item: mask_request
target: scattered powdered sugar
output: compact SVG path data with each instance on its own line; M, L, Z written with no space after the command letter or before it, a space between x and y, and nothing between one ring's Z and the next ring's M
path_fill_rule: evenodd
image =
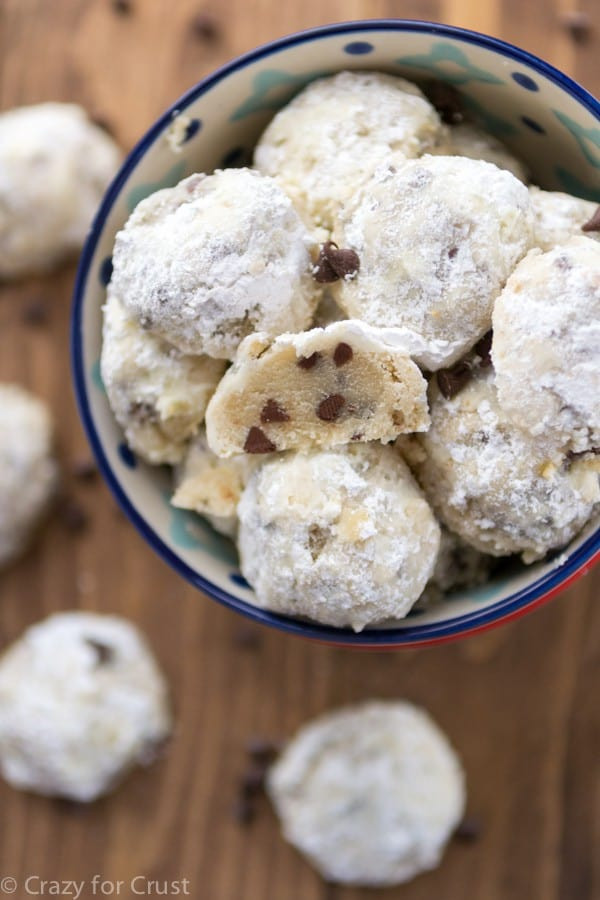
M276 115L261 137L255 151L254 163L259 170L276 178L289 195L307 222L331 229L341 206L351 198L376 167L386 161L392 153L406 157L415 157L430 151L446 139L446 130L433 107L416 85L397 77L381 73L347 71L312 82Z
M192 175L173 188L159 191L140 203L117 236L113 256L113 288L131 314L146 328L186 353L206 354L219 358L232 358L240 341L248 334L259 329L275 335L285 331L300 331L309 325L318 299L318 287L312 278L311 239L284 191L271 179L245 168L217 171L211 176Z
M427 156L417 160L397 160L378 169L356 198L343 209L333 236L338 245L356 250L361 264L355 280L337 282L332 286L337 301L347 314L383 328L401 328L421 336L430 369L453 364L490 328L493 304L513 268L532 245L533 218L527 189L512 174L489 163L457 157Z
M240 521L239 544L242 571L255 590L258 605L292 615L306 616L322 623L362 630L365 626L406 614L421 592L433 570L439 543L439 526L401 458L393 448L374 443L353 445L339 450L291 454L267 462L251 476L238 507Z
M600 447L600 244L585 237L576 237L546 253L534 249L517 267L495 305L493 318L494 328L493 353L499 404L514 424L528 429L534 435L550 435L561 446L578 454Z

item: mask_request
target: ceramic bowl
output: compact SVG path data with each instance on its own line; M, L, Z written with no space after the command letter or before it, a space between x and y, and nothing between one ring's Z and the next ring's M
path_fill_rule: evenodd
M417 80L435 78L459 87L470 109L488 130L502 139L528 163L537 183L548 189L564 190L600 202L600 103L583 88L544 61L516 47L481 34L427 22L388 20L337 24L295 34L266 45L236 59L193 87L159 118L127 158L103 200L82 255L76 284L72 324L72 353L75 385L81 416L100 468L125 512L156 551L181 575L210 597L262 623L306 637L353 646L391 647L435 643L470 634L512 619L542 604L589 569L600 556L600 527L593 522L565 550L530 567L511 566L483 586L458 593L427 612L413 612L398 628L365 630L360 634L287 618L252 606L253 592L241 575L233 544L215 533L199 516L169 506L170 478L167 469L148 467L129 450L109 408L99 372L101 337L101 308L111 271L111 253L115 235L140 199L193 173L249 163L255 142L273 114L311 79L348 68L382 70ZM179 147L171 138L179 135Z

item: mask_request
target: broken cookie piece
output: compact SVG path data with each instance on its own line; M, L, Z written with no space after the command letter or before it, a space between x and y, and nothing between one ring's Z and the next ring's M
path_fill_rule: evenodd
M283 334L271 342L266 334L251 335L242 343L235 363L221 381L207 409L206 420L208 444L218 456L227 457L240 453L261 454L279 450L334 446L352 441L392 440L399 434L426 430L429 424L425 382L418 368L406 352L385 343L376 329L357 321L347 320L299 334Z

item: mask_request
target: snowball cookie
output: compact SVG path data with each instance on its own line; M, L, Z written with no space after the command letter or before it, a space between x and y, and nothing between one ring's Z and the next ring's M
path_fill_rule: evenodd
M47 795L63 796L81 802L91 801L110 790L125 772L136 764L148 764L171 731L171 719L165 682L145 641L134 626L120 618L81 612L68 612L54 615L32 627L0 657L0 769L5 779L15 787Z
M423 593L415 605L419 608L426 608L443 601L446 596L480 585L487 581L494 562L494 558L477 550L448 529L442 526L441 533L440 548L433 573Z
M101 356L101 372L111 408L119 424L124 430L128 445L150 464L179 463L184 456L187 443L202 422L208 402L224 371L225 362L205 356L186 355L141 327L138 322L128 317L123 305L111 289L104 309L103 342Z
M446 138L446 130L433 107L417 86L401 78L377 72L347 71L313 81L274 117L257 144L254 157L255 166L265 174L275 177L289 195L306 221L330 229L340 208L356 191L377 166L386 161L393 150L404 157L415 157L431 151Z
M477 160L482 160L495 164L498 168L510 171L517 178L525 184L529 181L528 172L523 162L514 156L504 144L486 131L471 123L461 123L449 129L448 141L444 148L444 154L471 158Z
M122 230L117 235L114 249L112 285L128 310L146 328L185 352L232 359L240 340L257 329L273 335L308 328L318 299L318 287L312 275L311 239L287 196L274 180L247 169L229 169L209 175L196 174L185 179L175 187L159 191L139 203Z
M268 773L267 790L282 824L284 837L303 853L327 881L367 886L389 886L402 883L439 864L446 843L464 814L466 794L465 781L460 761L445 735L424 710L405 702L371 701L324 715L300 730Z
M120 164L121 154L113 140L102 130L90 122L84 110L73 104L45 103L11 110L0 114L0 277L5 279L18 277L31 272L47 270L82 246L93 217L108 184Z
M514 271L494 308L494 335L492 349L499 403L510 420L534 434L550 437L558 444L578 454L596 448L600 453L600 244L585 237L576 237L546 253L536 250L531 251Z
M24 550L32 534L49 505L58 483L58 466L53 454L53 424L49 410L44 403L19 386L11 384L0 384L0 568L8 564Z
M244 453L233 456L226 460L219 458L209 448L204 428L202 428L190 444L183 461L175 473L175 492L170 502L176 507L194 511L204 516L216 530L233 538L238 531L237 506L243 489L252 473L265 458Z
M492 369L482 369L453 399L445 399L433 384L430 395L432 424L428 432L405 441L403 449L428 499L444 524L477 549L495 556L521 553L525 562L531 562L552 549L564 546L573 538L595 511L600 511L600 478L592 460L571 460L560 453L542 437L536 439L510 421L498 402Z
M399 434L427 430L429 423L425 378L407 353L389 346L381 340L377 330L355 320L345 320L302 333L280 335L272 343L268 336L260 333L248 337L241 344L233 366L225 374L207 408L206 425L209 446L218 456L227 457L240 452L260 454L277 450L323 448L355 441L392 440Z
M490 327L493 303L516 264L532 245L532 213L527 188L508 172L486 162L457 157L430 156L380 168L356 198L342 211L334 239L340 247L353 249L359 255L360 267L356 275L335 282L336 300L351 318L359 318L375 326L405 328L437 349L429 358L429 368L444 367L459 359Z
M590 220L598 208L597 204L565 193L545 191L535 186L530 186L529 191L535 218L534 224L535 246L545 250L550 250L557 245L565 243L573 236L583 236L582 227ZM584 234L589 239L600 241L600 232L589 231Z
M374 444L355 444L333 451L288 454L264 463L250 478L237 508L240 522L238 543L242 572L256 592L256 605L288 615L307 617L324 624L361 631L364 627L405 615L421 593L432 572L439 547L439 526L403 460L393 447Z

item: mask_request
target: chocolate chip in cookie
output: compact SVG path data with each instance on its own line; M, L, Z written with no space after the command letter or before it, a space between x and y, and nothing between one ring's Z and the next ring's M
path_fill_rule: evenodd
M258 454L273 452L276 450L276 445L272 443L264 432L256 426L252 426L249 431L244 446L245 453Z
M472 369L470 364L465 361L460 361L451 367L437 371L437 382L441 393L447 399L451 399L457 395L466 385L470 380L472 376Z
M274 399L268 399L263 408L260 415L260 419L262 423L284 422L290 420L290 416L286 412L284 408Z
M336 347L333 356L334 362L337 367L339 367L352 360L353 356L353 351L351 346L345 342L340 342Z
M335 421L339 416L346 402L344 397L339 394L332 394L320 402L317 408L317 416L322 420L328 422Z

